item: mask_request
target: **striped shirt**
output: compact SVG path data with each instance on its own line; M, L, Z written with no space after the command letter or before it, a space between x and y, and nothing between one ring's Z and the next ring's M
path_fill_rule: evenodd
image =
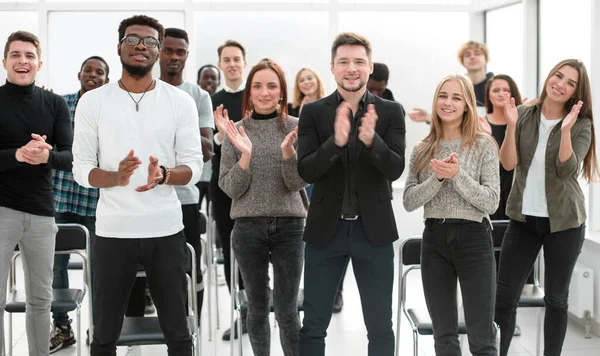
M82 216L95 216L99 193L99 189L91 189L82 187L74 181L72 172L53 170L54 200L55 213L63 213L67 212L76 214ZM80 97L80 91L75 92L77 93L64 95L63 97L67 103L70 112L72 123L75 116L76 107Z

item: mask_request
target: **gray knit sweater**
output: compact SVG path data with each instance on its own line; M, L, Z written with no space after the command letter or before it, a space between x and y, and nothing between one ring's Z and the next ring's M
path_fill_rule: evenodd
M497 145L489 138L477 138L471 149L461 149L462 139L452 140L442 140L433 158L443 160L456 151L459 156L459 171L453 178L444 180L440 182L428 166L417 176L415 172L415 158L420 149L422 143L416 145L411 156L409 173L404 190L403 203L406 211L412 211L424 205L424 218L448 218L463 219L481 222L497 209L499 201L500 186L499 181L499 162Z
M236 124L236 126L243 126L252 144L252 151L249 169L245 170L241 169L238 163L241 153L226 136L222 145L221 166L219 180L219 186L233 200L230 214L232 219L244 217L296 217L307 218L308 200L304 187L308 186L299 175L297 167L297 154L288 160L283 160L281 144L287 134L293 130L298 124L298 118L288 117L285 124L285 133L280 128L276 119L256 120L248 117Z

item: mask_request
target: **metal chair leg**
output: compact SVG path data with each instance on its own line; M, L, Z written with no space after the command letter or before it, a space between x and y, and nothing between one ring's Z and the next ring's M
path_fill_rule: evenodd
M541 336L543 317L541 310L543 308L536 308L537 310L537 325L536 346L536 356L541 356L541 345L540 347L541 340Z
M231 277L230 275L231 285L231 302L230 319L231 323L230 332L230 356L234 356L234 349L235 341L234 343L235 331L235 322L234 317L235 305L237 294L237 273L235 273L235 260L233 251L233 247L230 247L230 254L231 258L230 263L231 271L230 269ZM239 334L238 337L242 337Z
M413 354L414 356L418 356L418 334L417 330L413 330Z
M12 313L8 313L9 321L9 337L8 342L9 352L9 356L13 356L13 333L12 326L13 328L12 321Z
M81 305L78 305L76 309L77 327L77 331L78 341L76 342L77 346L76 345L77 351L77 356L81 356Z

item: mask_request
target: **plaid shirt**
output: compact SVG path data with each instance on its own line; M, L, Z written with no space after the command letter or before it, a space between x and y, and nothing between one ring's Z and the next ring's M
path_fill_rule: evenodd
M68 212L83 216L95 216L99 193L99 189L90 189L79 186L74 180L72 172L53 170L54 198L55 212L60 213ZM74 120L75 112L78 101L80 97L80 91L73 94L64 95L63 97L66 101L70 111L72 121Z

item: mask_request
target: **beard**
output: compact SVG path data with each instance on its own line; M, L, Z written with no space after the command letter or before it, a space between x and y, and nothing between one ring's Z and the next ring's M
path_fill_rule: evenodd
M127 63L124 60L119 49L119 54L122 66L126 71L129 75L136 79L140 79L144 77L151 72L155 64L159 57L157 56L151 64L147 66L134 66Z
M364 81L359 80L359 82L357 86L355 87L347 87L342 80L337 84L346 91L349 92L357 92L361 90L366 84L366 82Z

